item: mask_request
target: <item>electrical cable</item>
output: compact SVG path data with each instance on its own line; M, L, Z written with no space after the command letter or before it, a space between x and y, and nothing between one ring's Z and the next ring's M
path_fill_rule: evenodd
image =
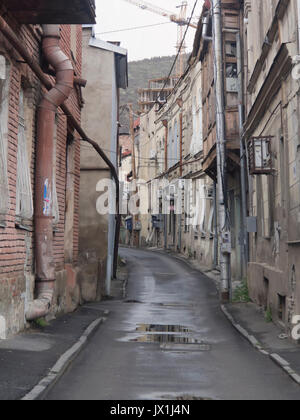
M117 30L110 31L99 33L101 32L96 33L96 35L103 35L116 33L129 31L142 29L154 27L165 25L167 25L172 23L174 22L165 22L161 23L155 24L141 26L126 28L121 29Z

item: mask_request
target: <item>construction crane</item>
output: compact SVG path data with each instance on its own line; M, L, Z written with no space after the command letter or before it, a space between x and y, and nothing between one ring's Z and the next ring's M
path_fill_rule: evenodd
M146 1L140 0L123 0L134 5L142 9L143 10L147 10L151 12L162 16L170 19L170 21L176 23L178 26L178 32L176 49L178 54L179 54L177 64L177 76L181 77L184 71L184 61L186 53L186 45L183 41L184 35L184 27L189 26L197 30L197 23L190 23L187 17L187 8L188 4L187 1L183 1L180 6L176 7L181 9L178 15L154 5Z

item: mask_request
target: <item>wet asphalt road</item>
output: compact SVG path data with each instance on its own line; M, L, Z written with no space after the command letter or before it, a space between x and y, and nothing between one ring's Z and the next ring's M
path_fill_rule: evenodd
M300 400L300 388L270 360L253 349L232 327L219 309L217 293L211 280L195 271L184 263L163 254L138 250L122 249L121 254L128 262L130 273L127 301L109 301L99 304L99 308L111 310L106 322L98 331L64 376L48 394L46 400L91 400L175 399L175 397L247 400Z

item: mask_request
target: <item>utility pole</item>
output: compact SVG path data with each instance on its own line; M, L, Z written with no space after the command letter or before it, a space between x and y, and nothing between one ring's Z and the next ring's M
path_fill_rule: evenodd
M231 244L230 223L228 219L227 187L226 149L226 138L225 119L224 80L223 54L222 17L221 0L212 0L213 37L214 57L214 75L215 85L216 107L216 120L217 138L216 142L217 158L218 203L220 242L221 249L220 256L221 279L220 288L220 300L227 303L230 299L231 273L230 267L231 263Z
M135 149L135 142L134 123L134 119L133 104L128 104L129 113L130 125L130 133L132 144L132 168L133 180L136 181L136 168Z
M240 145L241 176L241 186L242 208L242 216L243 220L242 227L242 233L241 238L243 254L243 271L247 270L247 266L249 259L249 236L247 230L247 202L246 179L246 153L244 141L243 137L244 135L244 111L243 88L243 78L242 55L242 44L241 39L240 32L237 32L236 36L237 44L237 53L238 75L239 87L238 91L239 103L239 123Z

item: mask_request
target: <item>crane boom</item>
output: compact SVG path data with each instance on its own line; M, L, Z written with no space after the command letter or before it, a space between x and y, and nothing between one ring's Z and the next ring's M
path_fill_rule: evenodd
M197 29L198 25L195 23L191 23L191 19L187 20L187 11L188 3L186 0L182 0L182 4L177 8L180 8L180 13L177 15L171 12L154 5L147 1L141 0L123 0L142 9L162 16L170 19L170 21L176 23L178 27L177 43L176 48L178 53L177 68L177 74L180 78L182 76L184 68L184 60L186 52L186 45L184 41L184 31L183 27L186 26L191 27Z
M154 5L146 1L142 0L123 0L134 5L135 5L143 10L147 10L154 13L168 18L173 22L183 26L187 26L188 25L196 29L197 29L197 26L193 24L189 24L189 21L169 11Z

